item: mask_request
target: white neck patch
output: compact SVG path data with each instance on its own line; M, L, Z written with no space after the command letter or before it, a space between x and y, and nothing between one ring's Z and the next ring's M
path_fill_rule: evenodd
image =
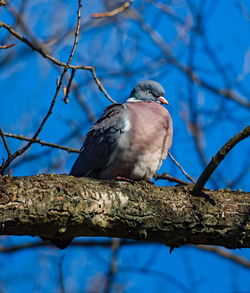
M139 100L133 97L129 97L131 98L128 98L126 102L142 102L142 100Z

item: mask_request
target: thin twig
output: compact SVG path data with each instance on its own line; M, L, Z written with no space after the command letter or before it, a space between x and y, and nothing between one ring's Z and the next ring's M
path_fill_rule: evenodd
M179 168L186 177L193 183L195 183L195 181L191 176L190 177L181 165L180 165L170 152L169 151L169 155L172 160Z
M133 0L129 1L128 1L123 4L119 7L111 11L109 11L98 13L91 14L91 17L96 18L111 17L120 13L124 11L129 8L133 1Z
M176 177L174 177L168 174L169 173L164 173L162 174L156 174L154 175L154 179L157 180L162 179L167 180L171 182L173 182L184 185L188 185L189 183L180 179Z
M64 150L70 153L79 153L80 151L76 149L68 147L67 147L57 144L43 141L38 138L34 139L23 136L24 135L19 135L10 133L2 132L2 135L6 137L14 138L25 141L32 141L33 143L37 143L41 145L42 146L46 146L55 148L59 149Z
M214 157L213 157L208 165L202 173L193 188L192 193L195 195L199 195L204 186L209 178L210 177L221 162L233 147L241 141L246 138L250 135L250 126L248 126L244 128L244 129L229 140L221 147Z
M70 77L68 84L68 85L65 90L64 97L63 101L67 104L69 101L68 97L69 95L70 90L72 83L75 73L75 69L72 69Z
M112 99L103 86L99 78L97 77L96 72L94 67L92 67L88 70L90 70L95 81L99 88L104 94L108 99L109 100L113 103L118 103L113 99Z
M1 45L0 44L0 49L7 49L12 47L16 44L11 43L13 44Z
M3 132L1 128L0 129L0 135L1 137L5 148L8 156L8 158L12 155L7 142L5 138L4 132Z

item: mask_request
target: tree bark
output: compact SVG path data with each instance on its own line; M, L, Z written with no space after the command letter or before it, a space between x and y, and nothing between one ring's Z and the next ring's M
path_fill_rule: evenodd
M0 235L27 235L63 239L81 236L99 236L156 241L164 243L169 246L176 247L186 244L200 244L219 245L232 248L250 247L250 223L249 219L250 203L250 192L244 192L221 190L217 191L203 190L202 196L195 196L191 193L193 185L169 187L160 187L143 182L133 184L125 182L92 180L85 178L76 178L65 175L38 175L27 177L18 177L0 176Z

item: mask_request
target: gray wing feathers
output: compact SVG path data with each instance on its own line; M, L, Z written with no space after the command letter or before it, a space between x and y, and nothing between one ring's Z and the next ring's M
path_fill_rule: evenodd
M126 115L124 105L118 104L114 104L106 109L104 113L101 117L94 125L88 133L86 139L79 155L71 170L70 175L81 177L88 177L97 178L100 171L108 167L116 158L118 149L117 145L117 141L123 132L124 132Z

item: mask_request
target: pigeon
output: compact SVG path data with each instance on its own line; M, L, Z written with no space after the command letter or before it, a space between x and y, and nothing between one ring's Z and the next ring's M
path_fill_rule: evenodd
M162 104L168 105L167 101L164 97L165 93L164 89L159 82L148 80L137 84L124 104L114 104L106 108L103 114L95 123L88 133L80 153L71 170L70 175L78 177L86 177L105 180L119 179L140 180L150 181L162 164L162 160L166 158L172 143L173 130L171 117L167 109Z
M102 116L96 122L87 134L86 139L80 153L69 174L76 177L86 177L104 180L129 180L134 181L139 180L150 181L161 165L163 161L167 156L172 143L173 130L171 117L168 111L163 105L168 105L168 101L164 98L165 92L160 83L152 80L147 80L137 84L124 104L114 104L106 108ZM73 239L47 239L61 249L66 248Z

